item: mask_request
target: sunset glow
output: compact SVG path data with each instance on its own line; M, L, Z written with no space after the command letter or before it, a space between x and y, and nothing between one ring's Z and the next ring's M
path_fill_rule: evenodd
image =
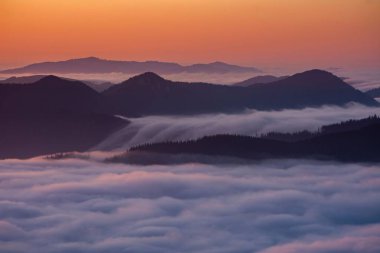
M380 67L380 1L372 0L325 0L315 1L293 0L287 1L265 0L134 0L83 0L79 1L39 0L1 0L0 5L0 23L2 39L0 50L1 59L0 67L12 67L37 61L56 60L89 56L95 56L110 59L147 60L160 60L184 63L207 62L218 60L255 66L280 65L319 66Z
M380 252L380 0L0 0L0 252L25 253L118 253L122 252L145 253L232 253L241 252L264 253L320 253L324 252L367 253Z

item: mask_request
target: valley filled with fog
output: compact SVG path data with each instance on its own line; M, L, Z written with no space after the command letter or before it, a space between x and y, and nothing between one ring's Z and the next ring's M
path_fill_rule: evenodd
M0 252L106 253L119 252L162 253L192 252L213 253L218 252L296 253L349 252L374 253L380 251L380 167L379 162L380 108L374 97L362 92L376 83L370 80L341 78L323 70L311 70L286 77L268 77L273 81L268 83L250 83L253 78L231 86L170 81L152 72L136 75L121 84L100 83L101 74L86 82L49 75L14 78L0 85ZM221 84L219 79L228 80L220 74L207 74ZM186 77L187 81L200 80L203 74L193 73L193 78ZM181 72L164 75L180 81ZM100 60L92 58L85 58L78 62ZM220 63L212 63L213 67L226 67ZM232 77L236 79L242 73L235 73ZM73 78L79 78L81 74L77 72ZM115 77L113 72L107 76Z
M380 1L372 0L331 1L271 0L180 0L106 0L58 1L36 0L0 0L0 25L1 29L0 60L0 253L380 253Z
M350 119L358 119L380 113L378 107L368 107L356 104L352 104L342 107L334 106L276 111L258 111L250 110L240 114L221 114L190 116L152 116L130 119L131 123L113 134L90 151L79 155L77 159L50 160L43 156L25 160L10 159L0 161L0 252L7 252L162 252L254 252L267 253L282 252L291 253L314 252L355 252L374 253L379 251L380 223L380 168L378 164L359 164L309 160L283 159L248 161L230 160L226 163L203 163L204 159L199 158L197 163L178 162L173 165L142 165L104 163L103 159L135 145L150 142L193 139L212 134L224 133L258 135L272 131L293 132L304 130L317 131L321 126Z
M0 220L0 252L200 252L285 252L289 253L314 252L379 252L380 220L380 169L378 165L350 164L304 160L270 160L244 165L222 165L186 164L166 166L141 166L117 164L108 164L72 159L53 161L37 158L26 160L5 160L0 163Z

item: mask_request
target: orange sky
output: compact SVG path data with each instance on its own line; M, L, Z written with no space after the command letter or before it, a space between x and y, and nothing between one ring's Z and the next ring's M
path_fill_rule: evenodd
M0 29L1 33L0 52L0 67L11 67L38 61L55 60L91 56L112 59L139 60L157 60L174 61L182 63L207 62L218 60L241 64L257 66L280 66L285 64L305 66L321 66L380 67L380 0L375 0L0 0Z

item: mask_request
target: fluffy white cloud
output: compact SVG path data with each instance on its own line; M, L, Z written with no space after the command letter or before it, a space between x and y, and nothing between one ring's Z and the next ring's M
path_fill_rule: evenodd
M344 164L297 160L276 160L244 165L220 165L188 164L165 166L145 166L110 164L76 160L48 161L35 159L24 161L0 161L0 252L196 252L345 252L380 252L380 169L378 165Z

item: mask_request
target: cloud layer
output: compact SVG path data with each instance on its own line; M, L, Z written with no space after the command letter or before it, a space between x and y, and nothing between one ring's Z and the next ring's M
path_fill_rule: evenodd
M380 108L368 107L356 104L352 104L344 107L330 106L325 106L318 108L308 108L300 110L264 111L258 111L250 110L240 114L217 114L209 115L180 117L166 116L153 116L131 119L132 123L123 129L115 133L97 146L93 150L105 150L126 149L132 146L146 143L159 142L171 140L182 140L193 139L209 135L229 133L230 134L255 135L271 131L286 132L292 132L306 130L314 131L323 125L335 123L346 120L353 119L359 119L370 116L375 114L380 115Z
M264 253L283 252L287 253L316 252L353 252L372 253L380 251L380 170L379 165L340 164L298 160L282 160L266 161L255 164L234 166L230 165L220 166L197 164L187 164L171 166L149 166L111 165L79 160L49 161L36 159L24 161L0 161L0 252L108 252L205 252L259 252Z

